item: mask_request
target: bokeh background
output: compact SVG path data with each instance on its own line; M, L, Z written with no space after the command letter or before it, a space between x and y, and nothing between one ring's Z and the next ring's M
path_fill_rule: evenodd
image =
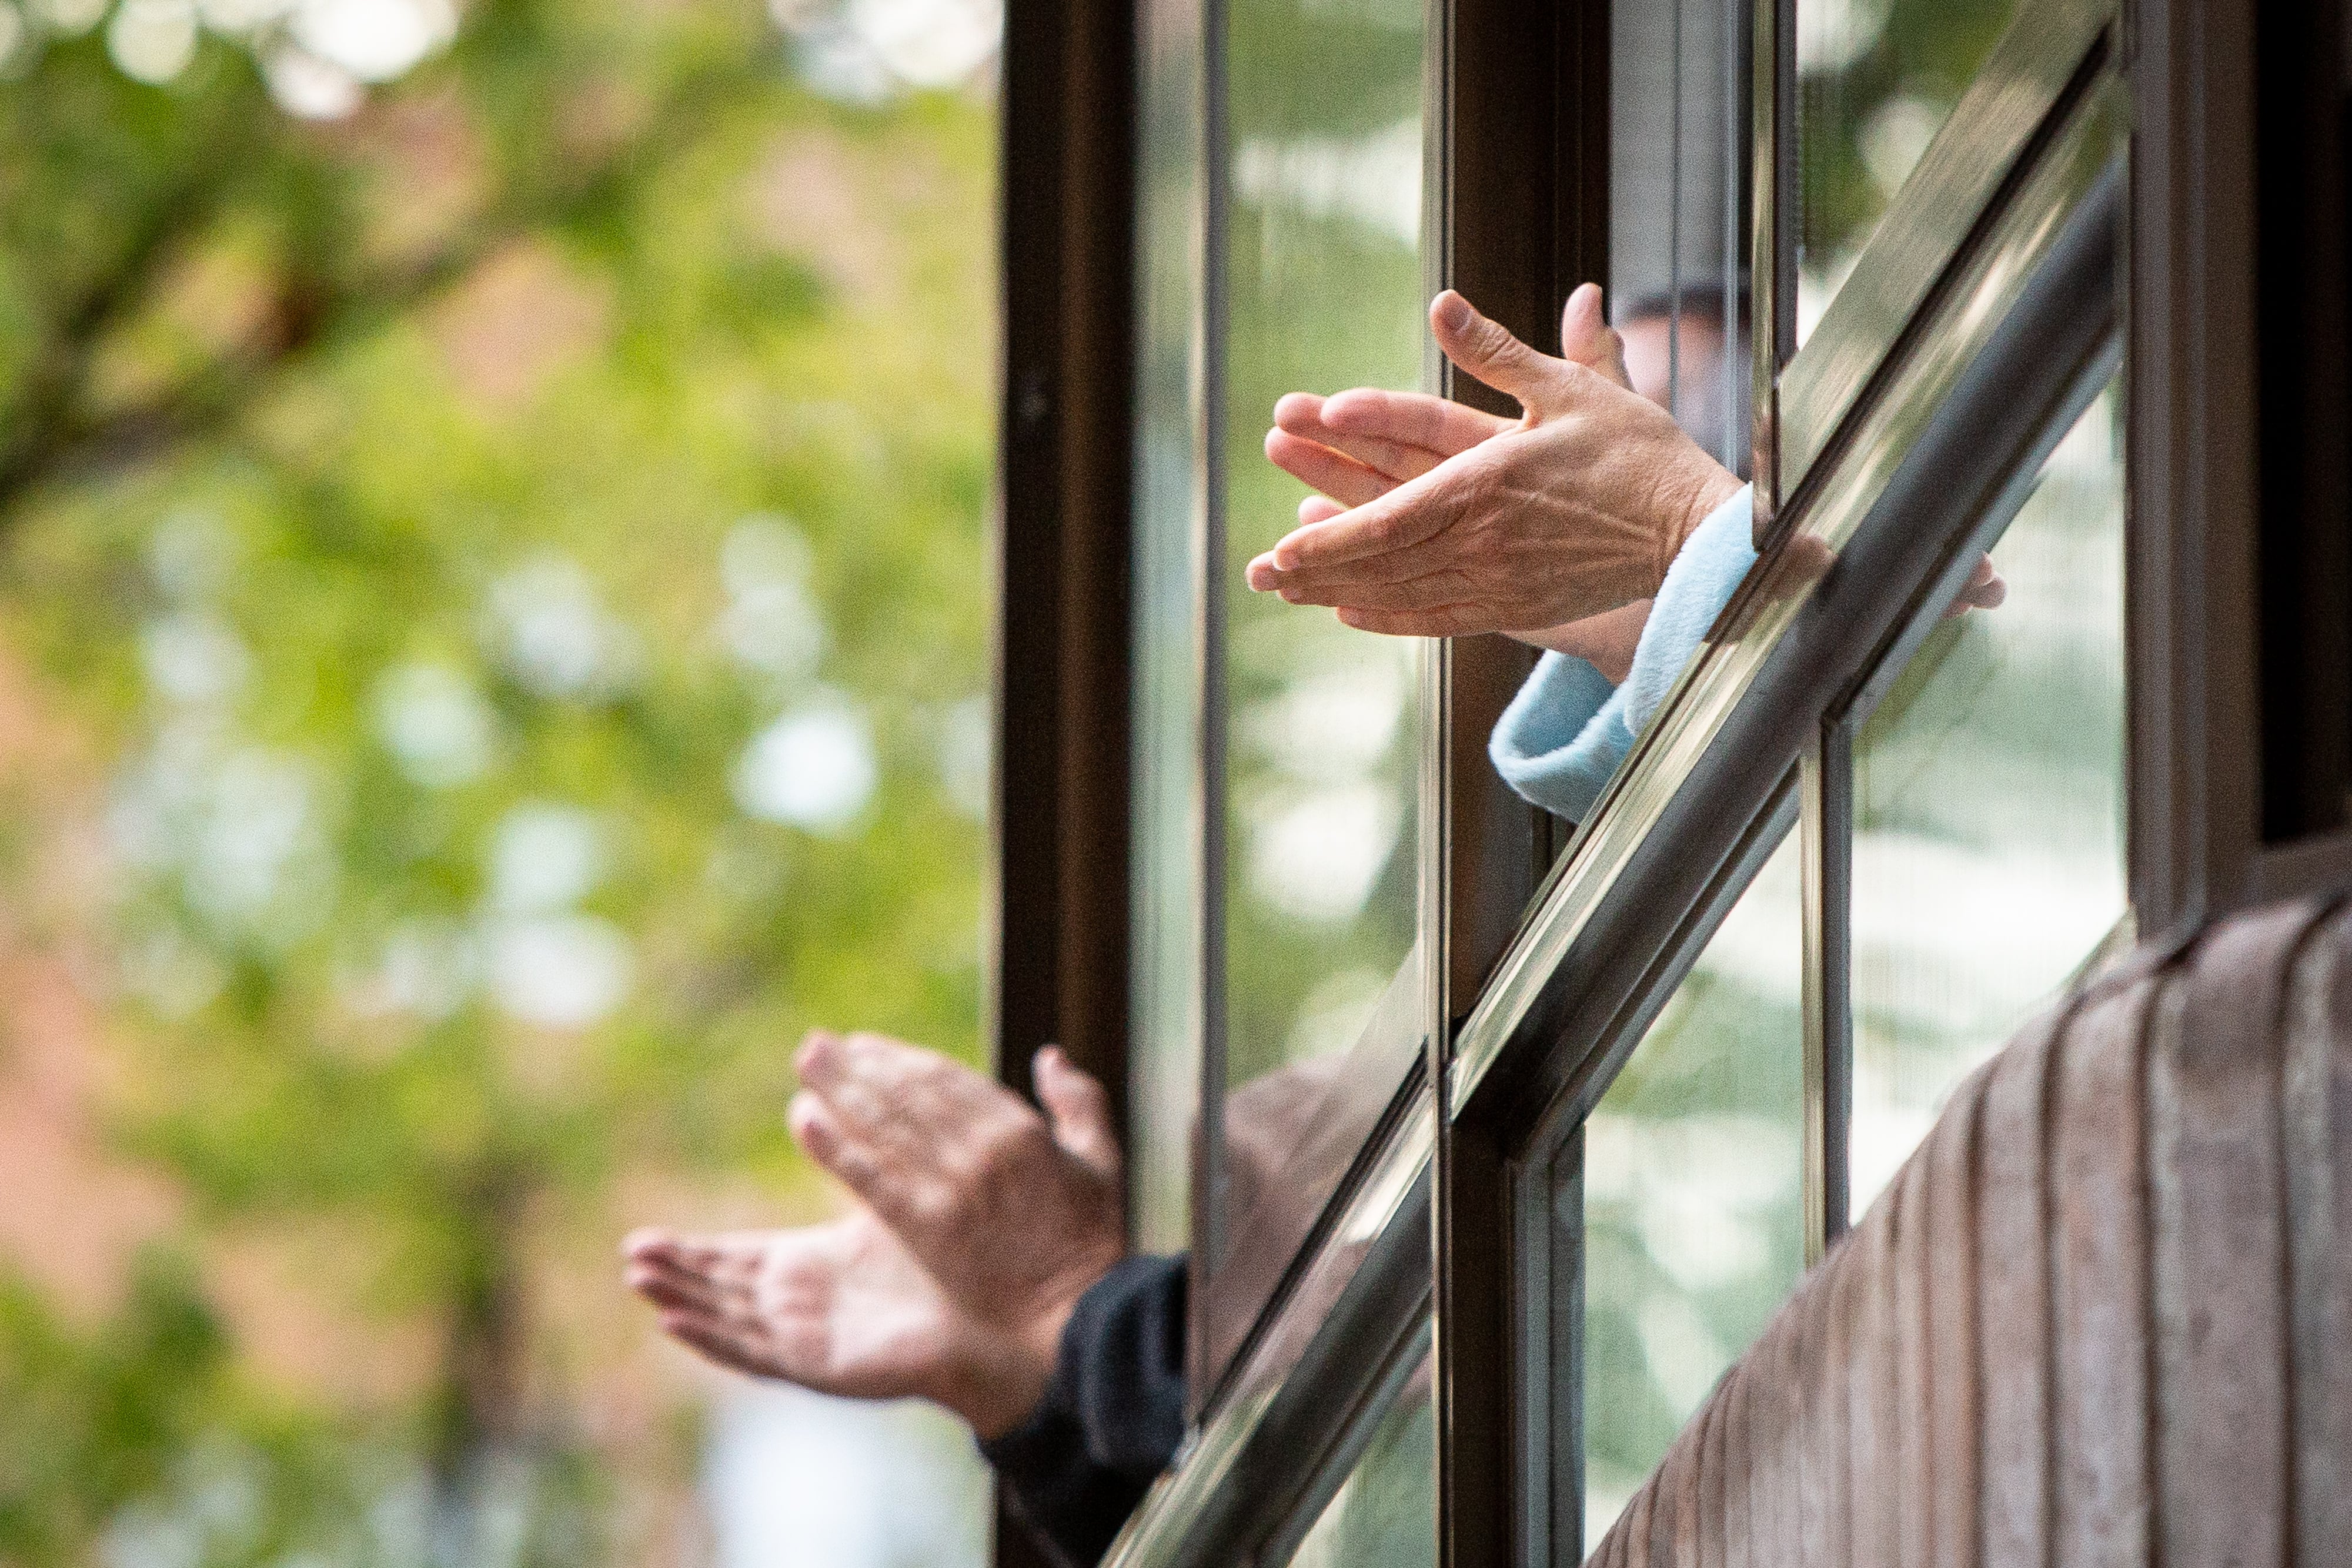
M859 1022L976 1055L987 768L985 544L994 364L992 5L959 0L0 0L0 1564L179 1568L236 1564L914 1564L982 1560L986 1487L965 1437L913 1408L858 1409L714 1377L665 1345L617 1282L615 1239L635 1223L779 1223L832 1204L782 1131L791 1044L811 1024Z

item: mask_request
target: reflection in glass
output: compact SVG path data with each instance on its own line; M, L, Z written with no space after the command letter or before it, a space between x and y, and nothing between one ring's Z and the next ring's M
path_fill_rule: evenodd
M1424 1357L1394 1406L1381 1418L1363 1455L1288 1561L1291 1568L1433 1568L1436 1560L1434 1475L1435 1449L1428 1360Z
M1586 1552L1592 1550L1722 1375L1794 1287L1802 1268L1801 877L1799 839L1791 833L1739 899L1589 1118L1583 1133L1584 1313L1582 1353Z
M1745 40L1752 23L1746 0L1616 0L1612 9L1610 313L1626 343L1628 368L1637 390L1670 410L1693 437L1733 471L1745 473L1750 449L1743 275L1748 239L1743 207L1747 162L1744 110ZM1735 328L1726 344L1727 297Z
M1826 308L1895 196L2006 29L2018 0L1797 0L1798 126L1800 172L1798 329L1801 344Z
M1790 833L1736 904L1585 1124L1583 1384L1585 1387L1585 1552L1599 1542L1727 1366L1752 1342L1804 1270L1804 1035L1800 845Z
M1190 0L1150 0L1141 10L1135 481L1133 786L1133 953L1129 1174L1135 1239L1145 1249L1173 1252L1187 1245L1192 1120L1197 1106L1201 1030L1200 701L1198 358L1193 350L1202 299L1202 109L1198 5Z
M1325 610L1302 610L1247 591L1244 566L1293 527L1304 489L1265 460L1260 443L1281 393L1372 385L1410 390L1419 385L1425 333L1422 256L1423 8L1418 0L1364 0L1340 7L1301 0L1234 0L1229 17L1230 215L1224 246L1228 294L1225 549L1215 583L1225 606L1225 1050L1230 1088L1286 1065L1346 1050L1358 1037L1412 946L1415 928L1420 643L1350 632Z
M1921 1139L1951 1090L2100 951L2127 913L2124 843L2123 525L2120 435L2112 389L2084 415L2045 464L2035 490L1991 555L2010 586L2004 605L1944 623L1930 637L1860 734L1855 749L1852 920L1854 1102L1851 1135L1853 1213L1858 1218Z

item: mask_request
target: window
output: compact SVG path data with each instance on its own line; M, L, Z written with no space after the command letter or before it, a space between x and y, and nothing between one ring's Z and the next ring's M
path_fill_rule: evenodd
M1990 555L2006 580L2008 599L1997 611L1948 621L1935 627L1855 737L1853 758L1851 1211L1857 1218L1922 1138L1953 1087L2100 955L2129 946L2125 859L2121 450L2112 394L2085 413L2045 463L2031 497Z
M1404 1386L1378 1418L1363 1453L1289 1558L1290 1568L1434 1568L1434 1435L1429 1380L1430 1364L1425 1351L1412 1362Z
M1737 473L1748 462L1747 314L1744 292L1748 245L1746 213L1748 5L1721 0L1614 0L1612 21L1609 293L1612 322L1626 338L1629 366L1636 388L1668 408L1699 443Z
M1795 17L1801 215L1798 237L1797 340L1805 340L1969 86L1979 77L2019 6L2011 0L1796 0Z
M1580 1532L1561 1514L1555 1528L1590 1552L1735 1357L1754 1338L1794 1284L1805 1262L1801 886L1800 841L1792 833L1768 860L1561 1155L1550 1161L1555 1227L1576 1227L1552 1260L1555 1302L1564 1291L1580 1291L1580 1322L1552 1322L1552 1364L1573 1368L1580 1388L1575 1417L1554 1429L1573 1477L1577 1431L1581 1430Z
M1203 297L1202 68L1196 9L1171 4L1147 10L1139 48L1132 635L1132 896L1129 1069L1130 1226L1140 1247L1179 1251L1189 1240L1192 1155L1199 1105L1204 879L1202 841L1202 528L1206 507L1199 323Z
M1201 1036L1194 1269L1213 1295L1197 1441L1122 1549L1125 1563L1422 1561L1491 1565L1578 1560L1737 1355L1902 1163L1958 1082L2030 1016L2131 940L2145 907L2147 794L2135 706L2164 672L2126 636L2148 547L2126 504L2125 453L2146 449L2144 392L2121 368L2125 142L2150 121L2123 99L2116 13L2100 1L1618 0L1560 11L1474 0L1433 9L1234 1L1208 12L1147 6L1149 60L1183 61L1190 118L1169 120L1171 218L1146 212L1144 271L1189 303L1146 333L1146 439L1187 455L1141 502L1140 574L1192 605L1142 628L1139 678L1206 672L1151 744L1167 769L1147 833L1200 852L1146 891L1205 945L1147 938L1167 1034ZM1604 278L1636 380L1730 467L1759 470L1759 557L1592 808L1570 826L1507 816L1479 747L1528 656L1472 640L1407 653L1239 591L1237 568L1287 527L1298 495L1256 452L1275 396L1355 384L1433 385L1421 310L1434 286L1454 283L1548 349L1569 287ZM1987 557L2007 585L2004 603L1947 617Z

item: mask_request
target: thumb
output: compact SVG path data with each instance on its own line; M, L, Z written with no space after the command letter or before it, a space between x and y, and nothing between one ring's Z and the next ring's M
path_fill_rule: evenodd
M1121 1156L1112 1124L1108 1092L1099 1082L1071 1063L1059 1047L1049 1045L1040 1050L1033 1061L1033 1078L1040 1101L1046 1112L1055 1141L1067 1154L1108 1177L1117 1177L1121 1168Z
M1628 391L1632 388L1623 356L1623 342L1620 334L1607 324L1603 305L1603 292L1600 286L1587 281L1573 290L1563 307L1561 325L1561 349L1564 359L1597 371Z
M1449 288L1438 296L1431 308L1432 328L1440 347L1457 367L1482 382L1519 401L1530 413L1539 417L1562 411L1574 375L1566 362L1536 350L1514 336L1507 329L1484 316L1458 293Z

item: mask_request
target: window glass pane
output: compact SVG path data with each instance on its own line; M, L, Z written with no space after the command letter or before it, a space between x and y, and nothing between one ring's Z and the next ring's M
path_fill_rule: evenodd
M1364 1454L1290 1559L1291 1568L1433 1568L1436 1560L1434 1474L1435 1453L1429 1364L1425 1357L1395 1406L1382 1417Z
M1196 332L1202 303L1202 145L1198 0L1150 0L1141 10L1139 122L1133 708L1133 953L1129 1168L1133 1227L1139 1247L1171 1252L1188 1244L1190 1134L1197 1109L1201 998L1200 774L1201 584L1196 521L1201 504Z
M1260 444L1282 392L1419 385L1425 333L1421 231L1423 8L1418 0L1357 0L1344 6L1295 0L1233 0L1229 16L1231 206L1224 252L1228 291L1225 550L1216 580L1227 620L1225 1045L1231 1086L1353 1043L1412 946L1415 925L1421 643L1350 632L1328 611L1300 609L1247 590L1244 565L1294 527L1304 487L1266 463Z
M1617 0L1612 8L1610 312L1626 343L1628 369L1637 389L1675 413L1682 424L1727 467L1744 473L1748 459L1747 331L1736 324L1727 345L1723 327L1728 298L1735 323L1745 319L1743 277L1749 241L1743 203L1747 172L1745 86L1751 14L1746 0Z
M1797 0L1798 119L1800 180L1798 321L1800 341L1810 333L1931 140L1991 52L2018 7L2018 0Z
M1802 1272L1802 1155L1801 883L1800 839L1790 833L1732 910L1588 1120L1584 1130L1582 1364L1586 1552L1595 1546L1734 1358L1754 1339Z
M1854 1110L1851 1138L1853 1211L1859 1216L1917 1144L1952 1088L2097 954L2126 915L2123 632L2123 477L2113 388L2078 423L2046 464L2034 492L1991 555L2009 585L2004 604L1945 622L1934 632L1863 729L1854 752L1855 830L1852 901Z

